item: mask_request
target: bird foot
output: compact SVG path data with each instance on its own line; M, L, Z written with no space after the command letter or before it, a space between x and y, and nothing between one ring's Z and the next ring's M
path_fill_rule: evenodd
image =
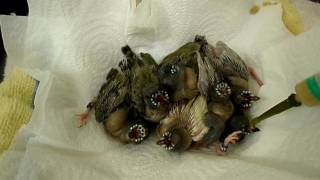
M223 151L221 147L221 143L217 142L216 142L214 143L213 144L213 145L215 149L216 154L220 156L224 156L226 152L227 151Z
M231 144L236 144L237 142L240 138L240 135L244 132L240 131L236 131L232 133L226 137L224 141L224 145L227 146Z
M263 81L261 79L258 75L254 68L250 67L249 68L249 72L252 77L257 83L260 87L264 85Z
M80 124L77 126L80 128L87 124L89 115L90 113L90 111L87 111L87 112L80 114L75 115L79 117Z
M260 130L260 129L256 127L251 127L245 131L242 131L246 134L249 134L257 132L261 131Z
M195 150L199 151L197 150L202 150L206 149L206 150L210 148L205 146L201 143L194 142L191 146L191 149Z
M239 141L240 137L240 135L244 132L240 131L236 131L232 133L225 138L224 142L218 145L219 146L215 145L216 151L218 155L224 155L224 153L226 153L230 144L235 144Z

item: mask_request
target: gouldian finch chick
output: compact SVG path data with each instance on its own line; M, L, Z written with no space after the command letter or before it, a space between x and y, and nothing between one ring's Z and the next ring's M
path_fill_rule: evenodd
M215 70L221 72L224 79L230 85L232 92L232 98L235 103L241 108L245 110L246 109L250 108L253 102L259 100L259 97L255 96L249 89L249 83L248 85L249 75L249 69L250 69L237 53L230 48L224 43L220 41L216 42L216 47L214 47L208 43L204 36L196 36L194 41L201 45L202 53L204 57L208 57L208 59L212 59L212 63ZM260 82L259 78L256 82Z
M127 56L128 62L132 62L132 66L130 74L130 98L133 108L145 119L149 121L157 123L166 116L169 110L169 101L170 97L166 89L162 85L157 74L157 68L158 66L150 54L140 53L141 59L131 50L129 46L122 47L122 52Z
M184 45L177 50L165 57L159 66L159 76L162 84L170 91L169 93L172 98L172 102L187 101L195 97L199 94L197 87L197 78L198 74L197 57L197 51L199 51L200 46L196 43L191 42Z

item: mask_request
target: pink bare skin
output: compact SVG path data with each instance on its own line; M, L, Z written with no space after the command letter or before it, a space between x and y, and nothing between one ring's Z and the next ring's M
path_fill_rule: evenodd
M89 119L88 117L89 117L91 111L87 110L89 111L87 111L83 113L75 115L78 116L80 121L80 123L78 127L79 128L80 128L86 125Z
M260 87L264 85L263 81L261 79L258 75L254 68L250 67L248 67L249 71L249 72L252 77L257 83Z
M236 144L239 140L239 135L243 132L241 131L236 131L232 133L225 138L224 143L227 147L228 146L231 144ZM222 151L219 143L218 142L214 142L216 143L213 143L213 145L215 148L217 155L221 155L219 156L225 155L226 152Z

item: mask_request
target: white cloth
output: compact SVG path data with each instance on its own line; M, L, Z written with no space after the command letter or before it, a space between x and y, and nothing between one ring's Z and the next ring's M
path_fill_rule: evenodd
M192 40L196 34L206 35L209 42L214 43L219 40L225 41L233 48L251 65L257 68L265 83L259 93L262 99L254 107L252 114L257 115L288 96L297 82L319 70L320 45L319 28L313 27L307 32L297 37L292 36L284 26L281 20L281 5L264 7L255 15L250 15L249 11L253 4L261 4L261 1L247 0L221 0L203 1L183 0L169 1L143 0L136 10L132 8L127 0L112 1L108 0L76 1L72 0L42 1L30 0L30 17L3 17L1 22L5 45L9 58L8 72L13 64L30 69L30 73L41 80L40 86L36 97L36 107L30 124L21 129L13 146L0 160L0 179L33 180L129 179L306 179L320 179L320 147L319 140L320 116L319 108L296 108L267 120L260 125L262 131L247 138L245 142L231 147L229 155L225 157L216 156L213 152L201 152L169 153L155 144L155 138L151 137L141 145L122 145L105 134L102 127L91 117L90 123L82 129L76 128L77 122L76 114L84 110L85 105L94 97L104 80L109 69L117 64L123 58L119 48L128 43L137 52L143 51L151 53L159 61L167 54L187 42ZM14 27L19 31L11 31Z

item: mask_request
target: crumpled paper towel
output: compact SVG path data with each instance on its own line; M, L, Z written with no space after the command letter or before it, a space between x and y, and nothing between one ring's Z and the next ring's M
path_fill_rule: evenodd
M13 147L0 162L0 169L6 168L6 172L0 172L0 179L32 180L43 179L76 179L216 179L318 179L320 175L319 145L317 141L320 135L317 130L320 126L318 109L304 107L287 112L262 123L261 132L251 136L243 143L232 148L228 157L218 157L212 152L202 152L168 153L156 145L154 136L141 145L122 145L105 134L103 128L95 122L93 117L88 125L80 129L76 128L77 122L75 114L84 111L85 106L96 94L104 80L108 70L123 58L120 52L120 47L128 43L136 52L145 51L153 54L158 61L167 54L188 41L192 40L195 34L205 34L211 43L221 40L225 41L241 55L251 65L257 68L266 83L259 93L262 99L254 108L252 112L256 116L291 93L295 84L307 76L320 70L318 59L320 52L316 49L320 46L319 29L314 27L308 32L296 37L290 34L281 21L281 5L264 7L255 15L250 15L249 11L253 4L259 4L263 1L246 0L202 1L184 0L170 1L143 0L137 9L132 9L128 1L95 0L91 1L60 0L54 1L44 0L40 1L30 0L30 18L2 18L2 23L6 48L11 66L16 65L30 69L30 74L42 79L36 98L36 107L31 123L21 130ZM10 26L20 28L22 33L10 32ZM8 162L12 162L11 167L7 166Z

